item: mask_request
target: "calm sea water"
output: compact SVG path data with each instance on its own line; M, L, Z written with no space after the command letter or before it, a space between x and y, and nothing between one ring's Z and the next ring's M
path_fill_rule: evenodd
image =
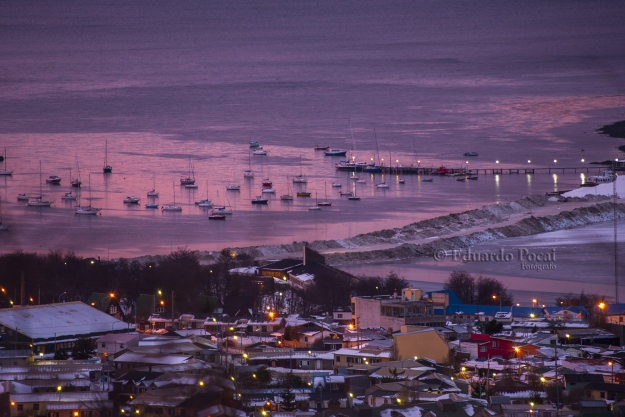
M618 157L618 140L596 135L595 128L625 118L625 47L624 2L534 1L512 4L490 1L455 2L447 1L246 2L240 1L54 1L9 0L0 3L0 148L6 147L12 177L0 178L3 222L13 226L12 232L0 235L0 251L68 249L83 255L109 257L164 253L181 246L209 250L238 246L345 237L535 193L575 187L581 180L579 173L487 176L464 184L445 177L426 184L411 176L401 186L396 176L370 178L356 189L362 202L345 201L330 184L337 180L348 186L346 174L336 174L332 165L339 160L311 150L315 143L352 150L356 160L369 161L377 151L386 164L466 167L465 151L478 151L479 157L469 159L469 167L518 167L583 166L589 161ZM272 178L277 196L286 192L292 176L302 173L308 176L313 199L283 203L273 198L267 207L252 206L250 200L260 193L262 177ZM82 198L103 209L101 217L80 217L59 197L69 189L69 169L75 176L79 169L83 181ZM56 201L52 208L29 208L16 201L17 194L40 192L39 160L44 174L62 176L62 186L43 186L43 195ZM224 222L212 222L193 202L206 196L218 205L230 205L236 213ZM183 213L173 214L142 208L154 183L160 194L157 204L181 204ZM199 189L193 192L179 187L179 176L187 174L191 163ZM326 191L334 206L319 212L308 212L316 196L325 199ZM248 141L258 139L270 155L249 157ZM127 194L142 197L141 205L129 207L121 202ZM113 175L102 175L106 141ZM225 193L226 183L240 183L240 193ZM388 191L375 190L374 184L384 180L392 185ZM257 174L253 181L243 179L242 172L249 167Z

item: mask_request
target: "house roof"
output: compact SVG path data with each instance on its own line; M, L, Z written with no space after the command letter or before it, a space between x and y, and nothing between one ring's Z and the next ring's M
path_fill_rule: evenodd
M604 379L602 375L598 374L590 373L571 373L563 375L567 383L581 383L579 382L586 383L603 383Z
M109 333L113 330L125 330L128 324L79 301L72 302L9 308L0 310L0 325L15 329L33 340L61 338L65 336L86 335L102 333Z
M283 259L278 261L271 263L260 268L262 270L277 270L281 271L291 269L298 266L303 264L303 260L293 259Z
M156 353L137 353L129 351L122 354L113 360L114 362L125 363L131 362L136 363L140 363L164 365L176 365L185 363L194 358L189 355L158 354Z

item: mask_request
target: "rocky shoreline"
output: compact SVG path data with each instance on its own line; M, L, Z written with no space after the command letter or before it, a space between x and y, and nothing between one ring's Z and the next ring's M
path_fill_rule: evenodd
M247 254L257 259L277 259L301 256L303 246L307 245L313 249L324 254L329 264L336 265L354 263L392 261L422 256L432 256L436 251L460 249L493 240L532 235L559 230L575 228L612 220L615 207L608 197L598 196L570 199L566 202L559 202L546 196L533 195L508 203L495 204L476 209L423 220L400 228L387 229L339 240L322 240L310 242L294 242L290 244L231 248L234 252ZM213 263L219 256L219 252L198 252L201 263ZM625 218L625 204L617 204L617 218ZM567 210L566 205L575 206Z

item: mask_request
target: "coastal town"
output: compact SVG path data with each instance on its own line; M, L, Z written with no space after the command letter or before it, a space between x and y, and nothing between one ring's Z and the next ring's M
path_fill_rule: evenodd
M395 276L364 280L326 264L324 256L305 246L300 257L271 261L242 261L228 270L231 279L254 290L255 296L213 297L206 300L207 307L180 314L189 306L175 306L174 289L139 295L133 301L114 293L91 293L85 301L70 301L62 293L55 302L44 304L26 296L24 277L19 288L2 288L3 295L20 294L9 308L0 309L1 342L0 375L3 389L0 402L4 416L93 417L132 416L366 416L503 416L507 417L620 416L625 406L625 351L621 349L624 331L625 304L608 304L602 297L580 294L547 301L538 294L529 306L514 302L508 291L494 280L457 271L440 291L423 292ZM308 308L296 301L295 293L322 284L330 304ZM360 290L340 291L347 281ZM476 294L466 294L467 284L476 285Z

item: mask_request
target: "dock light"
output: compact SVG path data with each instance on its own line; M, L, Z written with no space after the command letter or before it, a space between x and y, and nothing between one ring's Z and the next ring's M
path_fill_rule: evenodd
M499 164L499 160L496 160L496 164Z
M557 159L554 159L553 163L554 161L554 164L557 163Z
M584 163L585 161L584 157L583 159L582 157L581 162Z
M527 160L527 163L530 164L531 162L531 160Z

